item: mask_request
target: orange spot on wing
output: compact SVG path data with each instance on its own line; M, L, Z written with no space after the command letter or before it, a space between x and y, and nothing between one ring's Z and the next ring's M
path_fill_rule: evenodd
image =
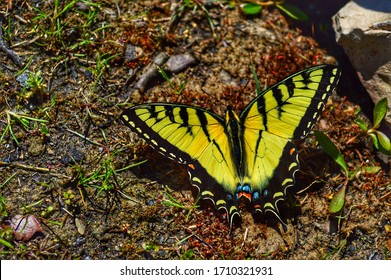
M290 155L294 155L292 154L294 153L296 149L295 148L291 148L290 151Z
M195 170L195 168L194 164L188 164L188 167L194 170Z

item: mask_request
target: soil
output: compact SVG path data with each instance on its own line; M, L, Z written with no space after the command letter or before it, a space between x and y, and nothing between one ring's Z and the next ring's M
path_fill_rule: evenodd
M0 60L0 209L1 213L0 246L2 259L389 259L391 248L391 207L390 158L375 150L371 139L362 132L354 120L358 117L371 124L358 105L345 99L355 93L338 90L328 103L316 128L325 132L340 150L353 176L347 180L336 163L322 151L312 134L297 143L301 166L283 212L288 225L285 231L281 224L254 220L245 208L241 224L236 222L231 239L228 225L223 215L205 202L196 203L197 194L190 184L184 167L164 158L135 136L118 118L124 108L144 102L178 102L208 108L221 115L229 105L239 112L256 96L256 86L251 69L253 63L262 89L270 86L290 74L316 64L339 63L311 37L303 34L294 21L273 6L265 7L259 15L249 16L241 13L238 2L190 1L62 1L56 6L57 1L13 0L0 3L3 45ZM147 71L158 57L175 58L184 54L172 65L162 64L172 85L159 75ZM333 215L329 211L331 200L345 183L347 187L343 211Z

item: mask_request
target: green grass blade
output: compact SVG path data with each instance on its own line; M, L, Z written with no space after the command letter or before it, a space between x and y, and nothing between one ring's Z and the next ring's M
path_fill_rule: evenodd
M261 93L261 90L259 80L256 73L254 64L252 60L252 59L250 60L251 64L251 70L253 74L256 86L257 96Z
M286 3L281 3L283 4L276 5L276 7L285 13L290 17L296 20L304 21L308 20L308 16L305 14L306 13L296 6L292 4Z
M4 182L0 184L0 189L4 187L17 173L16 171L15 173L14 173L4 181Z
M2 238L0 238L0 244L5 245L3 246L10 248L8 249L12 249L14 248L12 244L11 243L7 241Z

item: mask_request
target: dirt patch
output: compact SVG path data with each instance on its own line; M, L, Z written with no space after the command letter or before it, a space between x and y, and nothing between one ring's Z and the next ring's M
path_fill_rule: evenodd
M312 65L337 62L310 37L303 36L294 24L272 7L263 10L259 16L249 17L240 13L238 7L229 8L227 4L216 3L186 7L172 1L119 1L117 5L110 2L66 1L56 8L51 1L13 1L0 4L3 39L20 59L21 63L4 54L0 58L0 104L1 114L0 179L2 227L0 233L1 258L12 259L322 259L388 259L390 254L390 160L376 151L354 122L359 107L343 99L345 92L339 92L326 107L318 126L339 146L351 171L359 170L349 182L344 211L341 219L331 216L329 212L330 199L345 182L340 169L317 145L312 135L297 143L302 167L293 193L306 189L301 193L290 197L284 213L288 221L287 231L282 230L281 225L267 226L264 221L254 222L250 214L244 210L242 223L235 226L232 240L224 217L206 203L196 206L194 192L183 167L165 159L136 138L118 119L122 110L136 103L155 101L184 103L211 109L221 115L228 105L239 111L255 97L255 84L251 69L252 60L262 87L268 87L290 74ZM195 60L190 63L180 61L168 70L172 86L158 75L141 84L149 65L163 52L167 58L186 53ZM43 231L28 240L17 240L10 221L17 215L34 215ZM377 172L368 172L367 166L381 166ZM176 10L176 20L171 19Z

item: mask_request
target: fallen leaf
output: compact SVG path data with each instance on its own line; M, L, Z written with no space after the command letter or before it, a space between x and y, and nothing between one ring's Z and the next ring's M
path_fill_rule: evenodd
M31 239L37 232L43 232L43 230L38 219L33 215L26 215L28 216L20 215L15 215L11 220L11 226L16 240L22 241L26 241Z
M85 233L85 231L86 227L84 223L81 219L77 218L75 218L75 222L78 232L82 235L86 234Z

